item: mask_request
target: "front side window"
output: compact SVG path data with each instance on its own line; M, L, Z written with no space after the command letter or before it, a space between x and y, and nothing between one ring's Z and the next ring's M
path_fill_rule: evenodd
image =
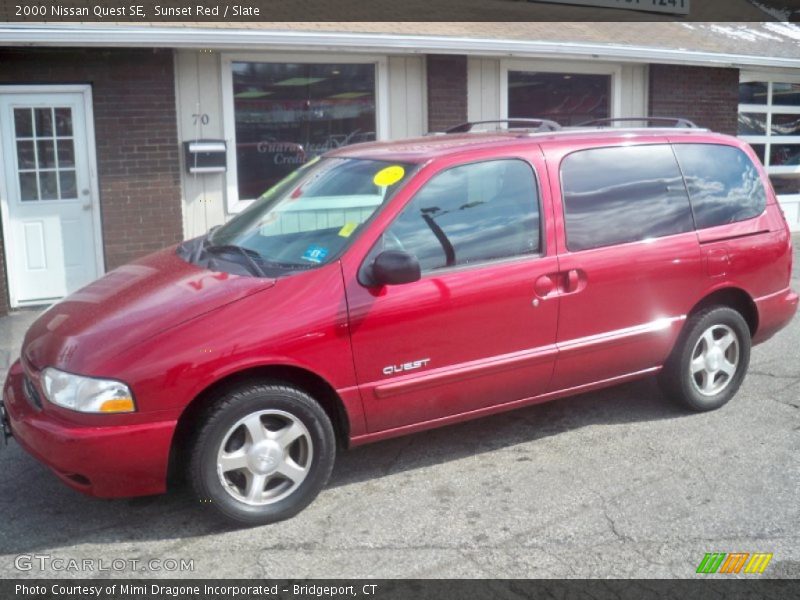
M387 249L403 250L416 256L424 273L448 267L524 255L538 254L540 250L540 223L537 185L532 166L517 158L468 164L449 169L432 177L410 202L383 235L374 253Z
M668 145L649 145L645 146L611 147L578 151L566 157L562 163L561 172L567 243L570 252L661 237L691 231L693 227L690 205L681 174L671 149Z
M311 268L331 261L358 232L362 226L394 192L402 186L411 175L414 165L385 161L348 158L324 158L312 162L291 174L247 209L210 235L204 247L205 253L252 265L256 262L256 270L271 275L289 270Z
M254 199L307 161L332 149L354 143L374 140L376 129L376 65L371 63L361 64L344 63L340 64L241 62L232 62L232 72L238 194L240 200Z
M766 203L766 193L758 171L748 156L738 148L720 145L702 144L675 144L674 149L685 178L690 197L697 228L706 228L745 220L758 216L764 211Z

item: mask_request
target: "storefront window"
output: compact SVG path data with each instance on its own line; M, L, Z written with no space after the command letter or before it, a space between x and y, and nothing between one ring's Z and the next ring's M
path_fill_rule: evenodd
M508 118L545 118L554 120L565 126L576 125L589 120L610 117L610 101L611 75L602 75L508 71Z
M783 76L759 77L760 81L740 83L739 128L738 135L750 144L766 168L792 230L800 230L800 144L800 83L785 81Z
M374 140L376 135L375 64L348 64L232 62L238 189L240 200L250 200L258 197L292 171L309 160L331 149L354 143Z

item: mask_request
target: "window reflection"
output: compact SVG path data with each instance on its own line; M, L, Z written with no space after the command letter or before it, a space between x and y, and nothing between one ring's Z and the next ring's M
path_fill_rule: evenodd
M610 100L611 75L598 75L509 71L508 76L508 118L546 118L554 120L563 125L577 125L588 120L610 117Z
M776 144L772 143L770 150L770 166L800 166L800 144Z
M780 136L800 136L800 115L794 114L773 114L771 131L773 135Z
M766 134L767 128L767 113L742 113L740 112L738 116L738 135L762 135Z
M765 190L759 174L752 162L741 150L727 146L704 144L675 144L674 148L686 180L694 213L695 220L698 228L711 227L740 221L755 217L763 212L766 202Z
M581 151L569 155L562 164L562 177L568 249L575 251L666 236L693 230L690 206L678 166L669 145L603 148Z
M764 82L746 82L739 85L739 104L754 104L763 105L767 104L768 96L768 84Z
M235 118L238 186L240 199L256 198L306 161L327 151L341 146L375 139L376 121L375 86L375 64L328 64L236 62L232 65Z
M446 267L522 255L539 253L540 248L538 194L532 167L519 160L499 160L466 165L450 169L435 176L421 189L384 234L380 249L401 249L416 255L424 272Z

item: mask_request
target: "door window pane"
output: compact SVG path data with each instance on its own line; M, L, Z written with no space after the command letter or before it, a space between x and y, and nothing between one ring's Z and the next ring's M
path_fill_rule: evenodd
M800 84L796 83L773 83L772 98L772 102L773 106L800 106Z
M800 136L800 115L796 114L773 114L771 130L772 134L776 136Z
M15 132L17 138L29 137L33 137L33 130L32 111L28 108L14 108Z
M739 87L739 104L751 104L766 105L768 101L768 84L764 82L749 82L745 83L741 83Z
M61 198L70 199L77 198L77 188L75 171L59 171L60 185L60 192Z
M17 141L17 147L18 169L36 169L36 160L34 147L34 143L31 141Z
M29 201L38 200L39 197L37 183L37 176L35 172L19 172L20 192L20 197L22 201Z
M303 163L331 149L353 143L374 140L376 128L375 64L329 64L236 62L232 65L238 185L239 199L251 199L259 196Z
M51 137L53 134L52 119L52 108L34 108L35 122L35 135L38 137Z
M781 166L800 166L800 144L773 144L771 145L770 156L770 167Z
M40 172L39 177L40 195L40 199L45 200L54 200L59 198L58 191L58 187L56 175L55 171L47 171L43 172Z
M610 98L611 76L562 73L549 73L510 71L508 75L508 118L546 118L554 120L563 125L576 125L588 120L610 117Z
M69 167L74 167L74 153L73 140L57 140L58 158L58 163L60 168Z
M674 148L686 181L697 227L704 228L737 222L755 217L763 212L766 202L766 193L758 171L749 158L740 149L728 146L705 144L674 144Z
M68 137L73 135L71 108L55 108L54 112L56 125L56 135L60 137Z
M765 135L767 131L767 113L739 113L738 118L738 135Z
M693 229L691 211L685 187L672 151L668 145L600 148L576 152L568 156L562 163L563 198L566 223L567 243L570 252L654 238L686 232Z
M424 273L446 267L523 255L540 253L540 228L538 192L532 167L521 160L495 160L452 168L436 175L419 191L384 234L379 249L402 249L417 256Z
M55 146L53 140L39 140L37 144L38 167L41 169L48 169L56 167L55 158Z

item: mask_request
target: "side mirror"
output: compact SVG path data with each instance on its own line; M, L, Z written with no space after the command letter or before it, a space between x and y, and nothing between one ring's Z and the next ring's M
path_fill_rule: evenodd
M380 253L375 259L372 265L371 272L372 283L376 285L396 285L409 283L417 281L421 278L421 270L420 265L416 257L406 252L398 250L387 250Z

